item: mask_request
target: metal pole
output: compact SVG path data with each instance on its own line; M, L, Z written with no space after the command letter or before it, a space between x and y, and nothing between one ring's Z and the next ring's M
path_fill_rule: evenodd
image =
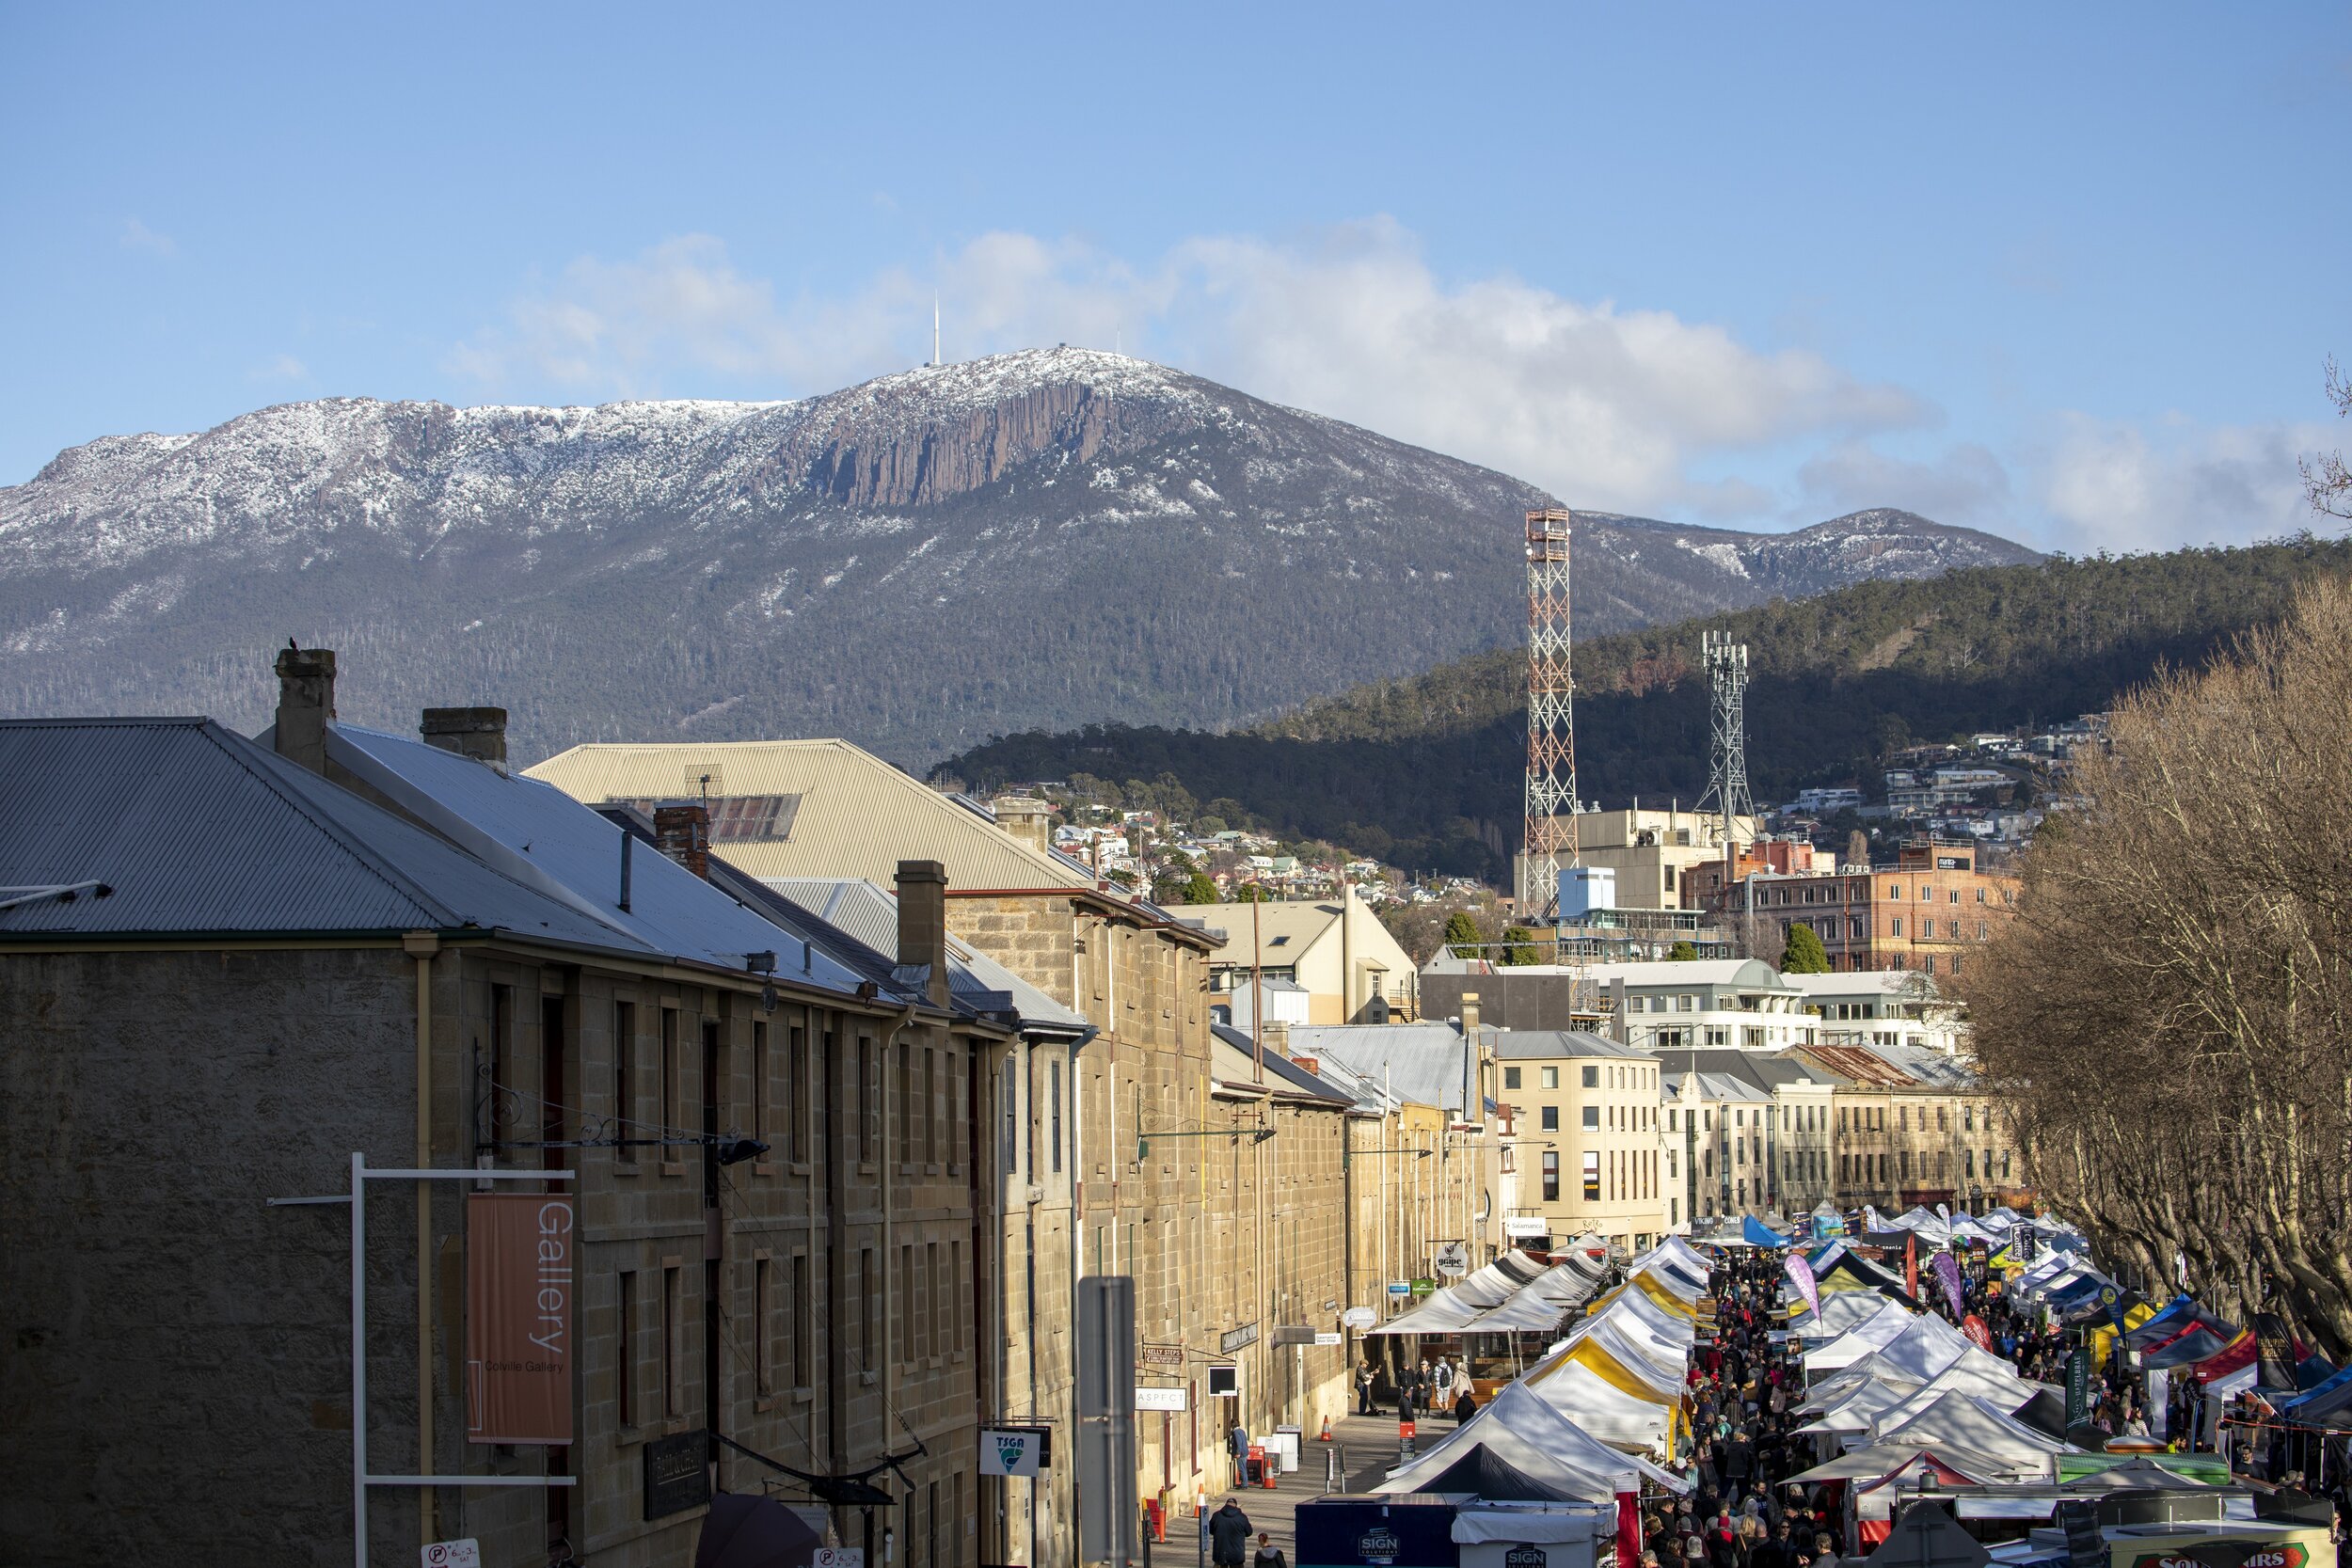
M365 1285L365 1155L359 1150L351 1154L351 1288L354 1552L355 1568L368 1568L367 1383L365 1362L366 1327Z

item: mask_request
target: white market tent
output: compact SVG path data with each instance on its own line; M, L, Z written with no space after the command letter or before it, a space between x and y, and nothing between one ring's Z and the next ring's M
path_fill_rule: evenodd
M2009 1465L2016 1479L2048 1479L2054 1474L2053 1454L2073 1450L2069 1445L2035 1431L1986 1402L1961 1393L1947 1392L1925 1396L1893 1413L1880 1427L1879 1444L1947 1445L1992 1457Z
M1838 1370L1875 1354L1908 1330L1916 1318L1898 1303L1880 1297L1895 1312L1878 1312L1829 1342L1804 1353L1804 1364L1808 1374Z
M1502 1306L1546 1269L1516 1252L1507 1254L1467 1276L1455 1285L1434 1292L1419 1306L1399 1317L1364 1331L1367 1337L1389 1335L1449 1335L1460 1332L1479 1314Z
M1830 1339L1892 1312L1901 1320L1911 1317L1911 1310L1893 1299L1869 1291L1845 1291L1824 1294L1819 1316L1805 1309L1790 1320L1788 1331L1803 1338ZM1794 1296L1793 1286L1785 1293Z
M1573 1496L1597 1501L1612 1499L1618 1491L1637 1489L1636 1477L1644 1477L1675 1492L1687 1492L1692 1484L1647 1462L1613 1449L1592 1435L1521 1382L1503 1386L1477 1415L1423 1453L1391 1472L1375 1492L1389 1494L1419 1492L1457 1464L1472 1447L1484 1448L1509 1465L1533 1479L1559 1486Z

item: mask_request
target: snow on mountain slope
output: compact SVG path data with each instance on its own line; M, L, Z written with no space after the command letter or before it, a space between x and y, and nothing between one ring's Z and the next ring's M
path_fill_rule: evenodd
M268 701L267 656L286 636L346 649L345 713L398 725L426 702L493 701L514 708L517 750L532 754L587 736L847 733L913 761L1013 728L1092 721L1226 725L1379 674L1403 673L1518 635L1520 513L1551 499L1505 476L1131 357L1060 348L900 372L827 396L780 403L642 402L561 410L336 399L262 409L196 436L111 436L62 453L29 483L0 491L0 712L204 710L257 723ZM2031 558L2006 541L1883 511L1770 536L1581 514L1577 543L1579 630L1589 634L1863 579Z

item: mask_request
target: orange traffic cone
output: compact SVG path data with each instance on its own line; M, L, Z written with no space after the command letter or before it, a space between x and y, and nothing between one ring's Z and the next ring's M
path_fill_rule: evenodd
M1327 1414L1323 1420L1321 1433L1318 1441L1328 1444L1332 1441L1330 1419Z

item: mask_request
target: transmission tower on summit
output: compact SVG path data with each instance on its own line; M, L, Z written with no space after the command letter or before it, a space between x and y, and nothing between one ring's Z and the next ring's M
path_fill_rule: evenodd
M1571 513L1561 508L1526 513L1528 626L1528 745L1523 846L1522 911L1547 920L1557 919L1562 855L1573 865L1578 857L1574 814L1578 807L1573 738L1569 534Z
M1736 876L1736 824L1740 817L1754 818L1755 811L1745 767L1744 726L1744 692L1748 678L1748 649L1745 643L1734 643L1726 632L1708 631L1703 636L1703 661L1710 685L1711 736L1708 787L1695 808L1703 816L1711 802L1721 814L1724 892L1727 899Z

